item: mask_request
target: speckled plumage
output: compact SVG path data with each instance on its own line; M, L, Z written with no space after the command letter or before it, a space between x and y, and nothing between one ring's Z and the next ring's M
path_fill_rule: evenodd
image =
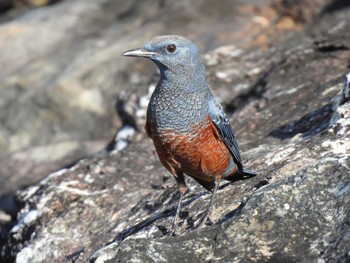
M158 155L162 163L175 177L182 197L185 193L187 189L183 174L187 174L192 177L208 190L213 190L213 197L221 178L228 179L245 174L250 175L256 174L243 168L237 142L230 124L221 106L212 94L206 80L205 67L201 60L197 47L190 41L182 36L156 36L142 48L132 50L124 53L125 56L145 57L151 59L159 68L161 75L160 79L150 101L147 112L146 132L153 141ZM179 202L175 223L179 213L182 198Z

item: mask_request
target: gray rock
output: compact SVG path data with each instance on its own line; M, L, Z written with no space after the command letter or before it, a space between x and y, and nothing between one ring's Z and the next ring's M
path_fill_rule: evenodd
M0 196L7 195L22 187L39 180L51 172L102 149L125 123L124 109L115 112L115 102L124 90L127 98L134 97L138 99L146 94L147 86L153 79L154 66L145 61L138 62L121 58L120 54L129 47L141 45L152 36L171 32L188 36L199 44L203 51L216 46L241 41L239 34L242 23L251 26L255 25L247 15L241 14L240 10L246 8L233 1L222 1L218 3L211 1L134 1L96 0L87 2L83 0L74 1L27 1L37 5L51 3L56 4L34 9L23 8L20 4L0 18L1 23L0 32L0 79L0 178L7 183L0 186ZM137 120L136 124L140 132L143 125ZM257 0L247 1L248 8ZM229 30L237 33L225 34ZM13 169L19 165L21 169ZM22 156L19 162L18 155ZM209 22L211 27L206 27Z
M244 161L247 167L260 171L259 175L251 179L222 184L217 194L215 211L210 219L214 223L196 228L209 202L210 194L188 177L190 192L186 197L181 215L180 236L168 237L179 196L173 179L158 161L152 143L141 132L147 89L154 82L151 76L154 68L145 68L145 64L124 65L133 75L122 78L126 92L119 95L121 123L133 126L136 132L127 147L119 151L103 152L82 160L71 167L52 173L43 180L16 193L16 203L21 208L8 235L3 237L2 260L21 262L77 262L350 262L350 172L350 106L348 88L343 90L343 77L348 70L347 59L350 55L349 8L344 8L329 12L325 11L302 30L296 23L297 32L289 31L282 35L269 33L271 46L267 45L264 49L239 48L233 45L221 47L204 55L208 68L208 79L229 114L241 147ZM127 96L139 88L143 90L135 97ZM97 85L97 80L89 76L92 86ZM128 10L135 10L139 6L130 6ZM328 10L319 6L317 10ZM6 214L3 219L8 222Z

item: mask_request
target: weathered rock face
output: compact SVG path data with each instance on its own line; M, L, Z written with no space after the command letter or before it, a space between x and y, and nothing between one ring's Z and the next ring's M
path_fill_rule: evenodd
M251 21L251 14L239 13L241 9L248 8L252 9L254 1L248 1L242 6L233 1L168 1L132 1L98 0L92 1L76 0L72 1L0 1L1 4L20 7L10 10L0 18L0 69L0 123L0 179L6 183L0 185L0 196L10 194L15 190L39 180L51 172L102 149L125 123L115 111L116 98L125 93L127 98L131 96L138 98L146 93L146 83L150 82L155 67L146 61L137 62L120 58L120 54L128 48L140 45L155 35L173 33L185 35L196 41L204 51L226 43L238 43L241 37L239 33L242 23L246 25L246 31L253 27L261 29L260 25ZM25 2L34 5L54 3L42 8L27 10L20 2ZM233 34L225 34L228 30ZM259 1L263 4L269 1Z
M136 140L123 150L101 153L79 162L72 167L51 174L45 179L17 193L16 200L20 210L9 234L3 241L2 260L22 262L80 262L350 262L350 117L349 86L343 90L343 77L350 65L350 38L349 25L350 10L345 4L328 12L331 1L319 1L319 11L305 28L297 24L285 34L277 29L291 22L285 17L269 29L250 42L261 45L265 49L245 49L232 46L224 46L204 55L208 70L208 79L215 93L223 103L233 123L242 151L246 166L260 172L259 176L246 180L222 184L217 194L215 211L212 217L213 224L195 228L209 203L210 193L188 178L190 193L186 196L181 214L180 235L175 237L167 236L172 223L178 198L175 181L161 165L156 156L151 141L143 135L141 129L146 97L126 95L140 87L145 96L150 81L154 83L154 77L130 77L124 76L125 93L118 94L121 101L119 111L124 123L140 127ZM125 67L131 72L140 71L142 76L152 73L153 68L144 69L145 64ZM124 43L119 48L129 49L133 45Z

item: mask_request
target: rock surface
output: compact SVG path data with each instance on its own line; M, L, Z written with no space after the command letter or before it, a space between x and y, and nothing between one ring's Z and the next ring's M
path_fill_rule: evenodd
M257 7L276 16L266 0L262 1L250 0L238 5L238 1L178 1L134 1L96 0L92 1L76 0L72 1L0 1L4 4L26 2L39 4L54 3L41 8L29 9L20 4L0 17L0 80L0 179L6 183L0 185L0 197L10 194L15 190L39 180L51 172L101 150L111 141L115 134L125 123L124 116L115 113L116 100L121 99L123 91L126 98L132 97L138 99L145 94L155 68L147 61L138 62L121 58L120 54L128 48L141 45L154 35L170 33L185 35L196 41L202 50L208 50L221 45L231 43L236 44L240 42L244 32L253 28L256 33L264 27L251 18L257 15L252 11ZM250 43L250 34L245 42Z
M71 121L80 116L82 124L89 120L92 126L99 126L97 130L82 129L84 139L68 135L62 137L69 138L50 142L84 141L99 138L103 144L116 126L124 128L123 140L132 142L125 149L123 144L111 144L109 152L101 152L49 175L43 180L17 193L16 202L20 209L9 235L2 237L2 260L23 262L77 262L350 262L350 117L349 86L343 89L343 76L350 68L350 9L345 1L318 1L311 14L303 13L308 19L301 19L294 11L289 14L277 0L270 6L260 5L257 12L252 3L237 5L237 11L256 12L245 28L232 28L232 34L215 35L219 39L237 44L218 48L203 55L208 69L208 80L229 114L241 147L245 165L260 172L259 176L246 180L222 184L217 195L215 212L212 217L213 224L195 228L209 203L210 194L188 177L190 192L186 197L181 215L180 236L168 237L179 196L174 181L158 161L152 144L142 131L148 88L152 89L158 77L152 75L154 68L145 63L127 62L116 57L125 49L142 44L141 40L149 38L148 34L131 33L117 43L113 42L118 34L112 28L112 18L105 14L105 31L100 38L107 39L99 46L95 37L90 47L76 43L67 45L75 50L74 63L65 52L49 56L50 51L40 50L41 54L30 53L49 63L61 55L64 71L55 76L58 65L53 65L52 71L35 70L33 61L19 71L15 58L6 68L24 75L10 74L5 83L15 83L18 76L33 82L37 79L34 74L48 74L46 80L52 89L42 86L38 89L56 103L55 113L68 114L67 105L57 102L68 100L60 92L66 92L73 102L82 91L105 92L101 104L110 106L96 107L98 102L86 103L95 118L89 118L81 111L76 112ZM201 12L197 4L183 5L158 2L179 12L171 13L173 21L184 23L179 7L193 15ZM131 21L141 7L132 5L119 12L119 19L133 30ZM77 16L83 6L81 1L67 1L48 7L63 12L65 6L73 5ZM205 36L198 33L186 35L203 45L202 49L210 48ZM98 5L109 1L95 1L83 8L91 8L92 21L102 15L95 11ZM114 126L111 120L113 101L117 97L118 125ZM259 34L239 39L257 24L261 25ZM72 36L77 35L74 19L67 22L62 18ZM161 26L155 23L151 27L155 35L164 32L166 23ZM24 89L23 102L37 93ZM250 16L237 15L238 25ZM57 127L57 137L67 125ZM4 215L0 214L0 222L10 220ZM99 125L106 116L110 118L108 123ZM162 13L159 20L165 22L167 17ZM279 17L272 10L278 10L284 15ZM95 109L100 109L105 115L97 115ZM147 17L152 21L156 10ZM55 39L65 36L58 31ZM85 32L78 31L83 36L92 36ZM247 42L238 48L239 40ZM12 89L3 88L4 95ZM113 96L108 91L114 85ZM99 97L95 92L88 98ZM126 127L135 127L132 133ZM42 111L51 114L47 107ZM197 24L190 24L189 31ZM39 138L45 146L45 138ZM116 151L114 146L124 150ZM151 5L146 1L141 5ZM82 106L72 105L74 109Z

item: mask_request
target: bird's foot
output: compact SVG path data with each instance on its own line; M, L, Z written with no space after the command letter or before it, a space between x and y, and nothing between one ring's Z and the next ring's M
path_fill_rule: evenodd
M167 237L171 237L178 236L179 234L178 227L176 223L177 222L174 222L172 227L171 230L169 230Z
M171 229L166 236L167 237L172 237L179 236L179 234L177 230L175 230Z
M205 225L213 225L213 221L210 219L210 215L207 210L206 213L203 218L202 218L198 224L195 228L196 229L201 227Z

